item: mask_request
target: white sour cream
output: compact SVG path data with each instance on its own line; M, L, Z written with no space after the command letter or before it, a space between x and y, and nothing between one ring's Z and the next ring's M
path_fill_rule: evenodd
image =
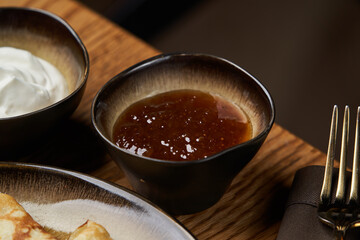
M66 97L69 93L68 87L65 79L58 69L48 62L33 55L27 51L10 47L0 47L0 118L12 117L28 113L48 106Z

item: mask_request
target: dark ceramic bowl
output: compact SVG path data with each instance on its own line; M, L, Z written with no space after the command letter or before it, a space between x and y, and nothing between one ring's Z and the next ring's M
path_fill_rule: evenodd
M169 54L154 57L131 67L113 78L99 91L93 102L92 109L92 123L97 132L104 141L111 156L124 171L134 189L172 214L187 214L203 210L215 204L222 196L234 178L239 172L255 155L267 136L273 124L275 115L274 105L271 96L261 83L239 67L224 59L208 55L194 54ZM200 160L178 162L161 160L135 155L116 146L111 139L114 123L121 112L131 104L151 94L174 90L178 89L195 89L217 94L236 104L246 112L253 125L253 135L251 140Z
M51 134L51 130L62 120L67 117L75 110L79 103L84 92L89 70L89 62L87 50L78 36L72 28L62 19L48 12L36 9L20 8L0 8L0 46L6 46L18 48L26 50L39 57L53 64L64 76L67 81L69 87L70 93L67 97L45 108L26 114L12 117L0 118L0 160L18 155L22 152L26 152L37 146L41 141L45 139L46 134Z

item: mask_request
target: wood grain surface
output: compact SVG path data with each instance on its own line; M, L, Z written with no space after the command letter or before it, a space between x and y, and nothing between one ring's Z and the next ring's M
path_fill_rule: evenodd
M100 178L131 188L123 173L108 156L95 136L90 124L90 109L93 98L102 85L123 70L138 62L160 53L157 50L120 27L116 25L77 2L64 0L57 1L47 0L0 0L0 6L22 6L43 9L56 14L66 20L78 34L84 43L89 53L90 59L90 73L85 94L80 105L71 118L56 130L53 137L31 155L15 161L38 163L66 168L87 173ZM310 165L323 165L325 161L325 155L278 125L276 123L263 146L255 157L238 175L234 180L230 188L218 203L205 211L195 214L175 217L200 240L210 239L215 240L233 239L248 240L275 240L282 216L284 204L295 172L302 167ZM326 135L323 141L327 141Z

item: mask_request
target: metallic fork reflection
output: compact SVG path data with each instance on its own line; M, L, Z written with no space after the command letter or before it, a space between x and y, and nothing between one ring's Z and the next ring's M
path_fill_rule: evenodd
M332 194L333 190L332 185L334 158L335 160L335 149L337 136L338 116L338 108L335 104L333 110L328 149L323 183L318 209L318 215L321 221L334 229L334 233L335 239L344 239L347 229L353 227L360 226L359 191L358 187L359 177L359 145L360 141L359 136L360 107L358 107L357 112L356 127L354 149L353 164L351 182L350 196L347 199L346 192L346 164L349 135L349 117L350 113L348 105L345 107L342 134L342 139L340 157L339 173L335 198L333 199Z

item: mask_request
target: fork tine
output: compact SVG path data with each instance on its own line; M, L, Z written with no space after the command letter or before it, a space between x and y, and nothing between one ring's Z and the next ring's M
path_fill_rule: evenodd
M334 160L335 156L336 136L337 136L338 116L338 109L337 105L334 105L333 109L331 125L330 130L330 134L328 148L326 163L324 177L322 188L320 195L320 204L326 204L330 201L331 197L331 193L332 177Z
M349 107L345 106L344 116L343 120L342 139L341 146L340 161L339 172L337 188L335 199L336 204L344 202L346 200L345 193L345 188L346 174L345 176L346 169L346 165L347 153L349 137Z
M360 126L360 108L359 106L357 110L356 127L355 137L354 150L353 164L352 175L351 184L350 199L350 203L355 204L353 203L357 203L358 199L358 191L359 171L359 160L360 162L359 155L360 133L359 124Z

